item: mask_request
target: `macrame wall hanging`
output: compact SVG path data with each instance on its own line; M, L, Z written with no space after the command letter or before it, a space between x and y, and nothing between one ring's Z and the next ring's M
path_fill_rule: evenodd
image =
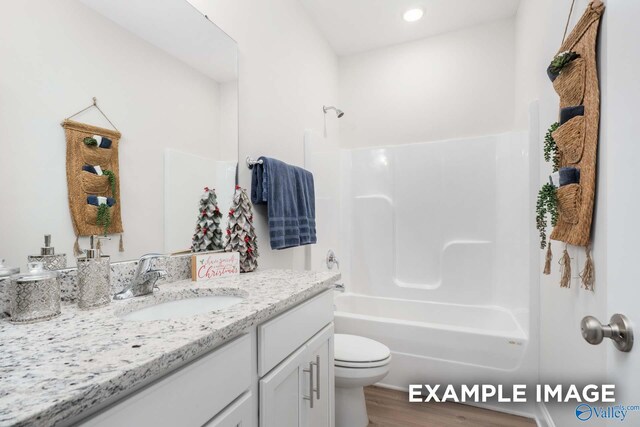
M79 236L120 234L120 252L124 251L122 238L123 228L121 217L120 188L118 152L118 146L121 134L98 106L94 97L92 105L65 119L61 124L65 131L67 145L66 154L66 163L69 205L76 238L74 249L76 256L81 253L78 241ZM113 126L114 130L107 129L70 120L70 119L91 108L96 108L108 121Z
M547 71L560 100L559 121L551 126L545 140L545 160L553 160L555 178L551 179L552 194L549 198L557 209L552 216L553 230L549 238L566 243L560 260L561 272L561 287L570 287L571 273L570 259L566 245L582 246L586 248L586 263L581 275L583 285L586 289L593 290L593 264L590 252L590 243L596 184L596 165L599 134L600 96L596 52L599 25L604 9L603 3L599 0L591 2L571 33L565 39ZM549 242L544 273L550 274L551 246ZM547 244L543 237L542 248ZM573 10L572 2L569 20Z

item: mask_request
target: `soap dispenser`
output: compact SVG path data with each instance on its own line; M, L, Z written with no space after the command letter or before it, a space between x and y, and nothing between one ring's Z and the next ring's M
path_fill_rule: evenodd
M96 247L99 239L104 238L96 236L91 236L90 241L90 249L85 250L85 256L77 259L78 295L78 306L82 309L89 309L101 307L110 303L111 299L111 285L110 256L102 255L100 249Z
M45 245L41 249L40 255L32 255L28 256L28 263L37 262L41 262L46 270L54 270L65 269L67 266L66 254L55 254L55 249L51 245L51 235L48 234L44 236Z

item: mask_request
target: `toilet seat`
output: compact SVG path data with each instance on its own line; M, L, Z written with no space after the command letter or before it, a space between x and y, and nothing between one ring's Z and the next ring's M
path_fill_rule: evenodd
M390 363L391 357L387 357L389 358L380 361L368 362L351 362L335 360L335 365L336 367L361 369L366 368L374 368L386 366Z
M388 347L374 340L359 336L344 334L335 334L334 341L334 352L335 366L347 368L375 368L388 365L391 358L391 353Z

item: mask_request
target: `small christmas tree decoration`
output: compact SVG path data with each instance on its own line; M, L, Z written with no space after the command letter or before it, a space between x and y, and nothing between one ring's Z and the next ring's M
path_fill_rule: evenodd
M215 190L205 187L204 192L200 200L199 214L194 235L193 235L191 252L200 252L223 249L222 236L221 226L220 228L222 214L217 205L217 198Z
M258 250L257 245L257 239L253 223L252 205L245 190L237 185L231 209L229 211L229 219L226 232L227 236L225 251L230 252L238 252L240 255L240 271L244 273L254 271L257 267Z

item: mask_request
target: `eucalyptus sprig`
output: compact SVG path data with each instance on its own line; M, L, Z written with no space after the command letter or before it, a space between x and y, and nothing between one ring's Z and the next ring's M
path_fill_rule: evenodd
M108 234L108 230L111 225L111 216L110 207L106 204L101 204L98 206L97 219L97 225L103 227L105 237Z
M536 206L536 226L539 232L541 249L545 249L547 244L546 228L548 223L548 215L550 218L552 227L556 225L558 217L558 204L556 187L550 183L545 183L539 191Z
M110 186L112 195L115 199L116 195L116 177L114 172L110 170L103 170L103 175L107 176Z
M553 132L559 128L560 124L556 122L551 125L546 134L544 140L544 158L546 162L552 162L553 168L553 172L557 172L559 169L559 164L560 162L557 144L556 143L553 137Z

